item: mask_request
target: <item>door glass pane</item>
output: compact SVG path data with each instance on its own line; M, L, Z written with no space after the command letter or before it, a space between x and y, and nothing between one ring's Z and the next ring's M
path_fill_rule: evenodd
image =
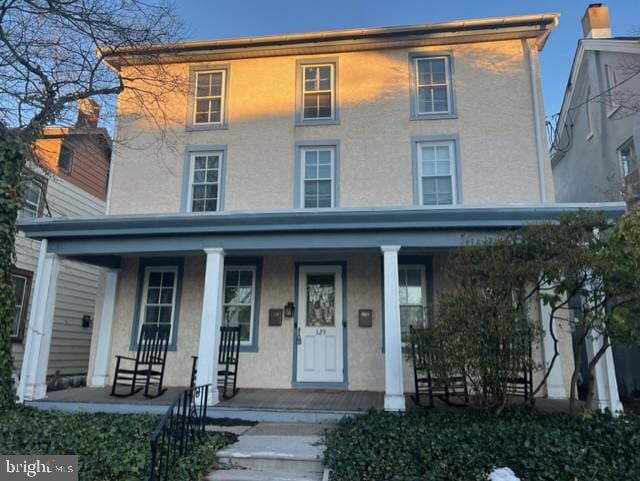
M309 274L307 277L307 307L306 326L311 327L322 326L320 327L335 326L335 278L333 274Z

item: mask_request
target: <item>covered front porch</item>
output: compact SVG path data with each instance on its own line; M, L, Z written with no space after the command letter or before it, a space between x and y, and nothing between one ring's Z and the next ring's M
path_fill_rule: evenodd
M198 357L196 385L213 385L209 402L217 409L242 411L248 409L329 412L356 412L368 409L406 410L411 404L405 395L412 391L412 370L403 351L403 311L413 307L428 312L439 289L445 288L443 274L447 251L474 239L480 239L532 221L551 220L576 206L515 206L504 207L307 211L267 213L222 213L207 215L115 216L96 219L59 219L25 223L22 227L31 238L43 240L26 345L26 353L18 393L21 400L53 403L80 402L91 405L97 395L100 405L162 406L171 403L172 390L149 402L135 402L135 397L102 399L113 381L114 355L134 355L141 325L150 321L171 324L171 336L164 385L173 389L190 384L192 355ZM58 265L61 256L103 267L102 297L98 300L91 351L89 389L47 394L44 382L52 317L49 307L55 298ZM224 400L216 388L220 326L231 323L242 327L237 397ZM570 344L562 360L557 360L547 382L547 396L565 399L567 377L562 364L570 362ZM404 282L421 292L416 306L399 297L404 272ZM605 205L599 208L615 215L620 207ZM541 362L549 362L543 345L539 352Z

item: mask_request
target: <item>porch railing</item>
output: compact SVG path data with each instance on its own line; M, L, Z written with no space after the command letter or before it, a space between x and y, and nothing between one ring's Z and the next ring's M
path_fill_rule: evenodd
M160 420L151 436L151 463L149 481L168 481L171 470L179 459L187 454L200 441L204 438L206 419L206 412L209 384L187 388L179 393Z

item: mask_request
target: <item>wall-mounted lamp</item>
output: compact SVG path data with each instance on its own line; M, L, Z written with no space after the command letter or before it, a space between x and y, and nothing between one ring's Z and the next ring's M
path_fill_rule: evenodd
M91 315L85 314L87 315L83 315L82 320L82 326L83 328L87 328L91 327L92 323L92 319Z
M284 316L287 318L292 318L294 315L295 310L295 306L293 302L288 302L284 307Z

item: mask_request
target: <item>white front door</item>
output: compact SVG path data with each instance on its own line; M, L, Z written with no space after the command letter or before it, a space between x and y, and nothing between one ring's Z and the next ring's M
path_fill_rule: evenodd
M342 266L301 266L299 271L298 300L298 330L296 334L297 364L297 382L313 382L340 383L344 381L343 364L343 327Z

